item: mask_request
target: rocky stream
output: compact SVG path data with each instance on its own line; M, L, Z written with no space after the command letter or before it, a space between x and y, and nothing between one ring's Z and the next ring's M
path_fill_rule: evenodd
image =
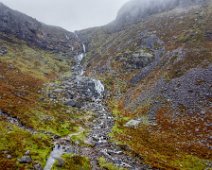
M112 115L104 104L104 96L105 90L104 86L100 81L83 75L84 69L81 63L82 60L85 55L85 47L83 44L83 53L82 53L75 57L75 66L71 68L73 73L70 78L65 80L62 84L63 89L59 92L64 92L66 97L64 100L66 104L73 107L77 107L83 110L90 111L95 114L95 118L91 124L91 131L86 140L90 147L86 146L80 146L72 142L71 139L72 136L78 135L85 130L81 128L79 132L70 135L66 137L60 138L55 140L53 149L48 159L44 170L51 170L56 160L60 162L62 155L66 153L71 153L79 155L88 157L91 161L92 169L95 170L101 169L98 163L98 159L103 156L107 161L112 163L120 167L132 170L152 169L146 165L143 165L139 159L128 156L122 148L115 144L110 141L109 134L114 124L114 119Z

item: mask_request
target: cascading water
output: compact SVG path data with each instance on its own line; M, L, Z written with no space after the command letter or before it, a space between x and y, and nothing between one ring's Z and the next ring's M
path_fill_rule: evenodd
M96 91L99 95L99 99L102 98L103 98L104 93L105 89L103 84L102 84L100 80L92 79L95 85L95 89Z
M108 160L119 166L132 170L150 169L149 167L139 166L142 164L135 159L133 159L124 153L121 148L116 145L109 140L109 134L114 124L113 116L102 103L104 96L105 88L100 80L90 78L83 75L84 71L81 62L85 56L86 48L84 44L82 44L83 52L75 57L75 65L72 69L72 77L68 80L63 81L66 88L67 94L68 97L64 100L67 101L69 106L76 107L76 103L80 103L80 108L87 111L92 111L96 116L91 125L91 131L87 139L88 144L94 147L81 147L72 143L70 139L70 135L64 138L61 138L55 141L55 146L48 159L44 170L51 170L56 160L61 159L62 155L66 153L73 153L89 157L90 158L93 169L99 169L98 161L97 161L100 156L104 156ZM81 132L79 132L74 135L77 135ZM70 91L72 94L69 96Z

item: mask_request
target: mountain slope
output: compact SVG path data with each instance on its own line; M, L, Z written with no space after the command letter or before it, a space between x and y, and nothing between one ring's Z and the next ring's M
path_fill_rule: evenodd
M45 166L46 160L54 146L54 151L68 145L76 149L79 154L87 155L91 160L78 156L63 155L63 159L68 161L61 169L68 169L80 166L91 168L89 164L106 169L117 169L117 167L106 161L111 160L122 167L130 168L128 164L124 164L125 160L136 167L142 162L142 168L198 170L211 168L212 154L210 149L211 139L211 121L212 47L212 0L176 0L172 1L166 0L162 1L150 0L155 5L143 4L141 0L132 0L120 10L115 21L105 26L78 31L76 35L60 28L45 25L34 19L0 4L0 128L0 169L40 169ZM105 102L113 115L109 112L102 101L103 93L105 94ZM75 56L84 50L81 42L85 44L87 53ZM63 165L63 160L58 159L58 165ZM107 134L113 125L112 131L109 137ZM83 57L84 69L81 62ZM97 115L92 116L93 112Z
M37 167L44 167L47 158L53 146L53 141L55 137L66 135L71 131L75 131L83 123L79 123L79 118L83 121L83 111L79 113L76 109L68 107L50 100L46 94L49 88L48 83L56 81L59 82L61 78L71 75L70 68L73 63L74 56L79 53L82 49L80 41L75 34L58 27L49 26L45 25L26 15L11 9L0 3L0 169L31 169ZM26 152L30 152L31 159L28 158L29 164L21 163L21 159L27 158Z
M112 110L117 117L117 123L112 134L113 138L122 144L126 144L153 166L166 169L203 169L207 167L208 159L211 159L210 142L210 128L208 123L211 122L211 94L212 72L211 67L212 57L211 20L212 10L211 1L204 2L192 3L186 8L179 6L160 11L155 11L145 18L135 15L135 22L129 18L132 22L117 28L111 27L111 25L80 31L80 37L84 40L88 47L87 59L84 61L87 68L86 74L100 79L107 85L108 93L107 101Z

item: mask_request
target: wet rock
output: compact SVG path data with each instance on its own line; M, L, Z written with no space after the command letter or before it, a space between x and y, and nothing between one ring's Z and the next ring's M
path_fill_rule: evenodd
M140 125L142 121L139 119L137 120L132 120L128 121L125 125L125 127L131 128L135 128L139 126Z
M23 157L19 159L19 163L31 163L32 161L31 157L29 156L23 156Z
M7 48L5 47L0 47L0 56L2 56L8 53Z
M123 151L110 150L108 150L108 153L112 154L116 154L119 155L123 153Z
M72 107L82 108L81 107L83 106L82 102L76 102L72 100L69 101L65 104Z
M7 159L12 159L12 155L7 155Z
M30 155L30 150L27 150L25 153L25 155Z

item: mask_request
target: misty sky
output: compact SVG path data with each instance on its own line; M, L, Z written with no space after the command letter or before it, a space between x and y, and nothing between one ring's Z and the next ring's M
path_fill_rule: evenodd
M47 24L60 26L68 30L72 31L86 28L94 26L104 25L111 21L115 18L118 11L123 4L129 0L0 0L0 1L11 8L15 9L33 17Z

